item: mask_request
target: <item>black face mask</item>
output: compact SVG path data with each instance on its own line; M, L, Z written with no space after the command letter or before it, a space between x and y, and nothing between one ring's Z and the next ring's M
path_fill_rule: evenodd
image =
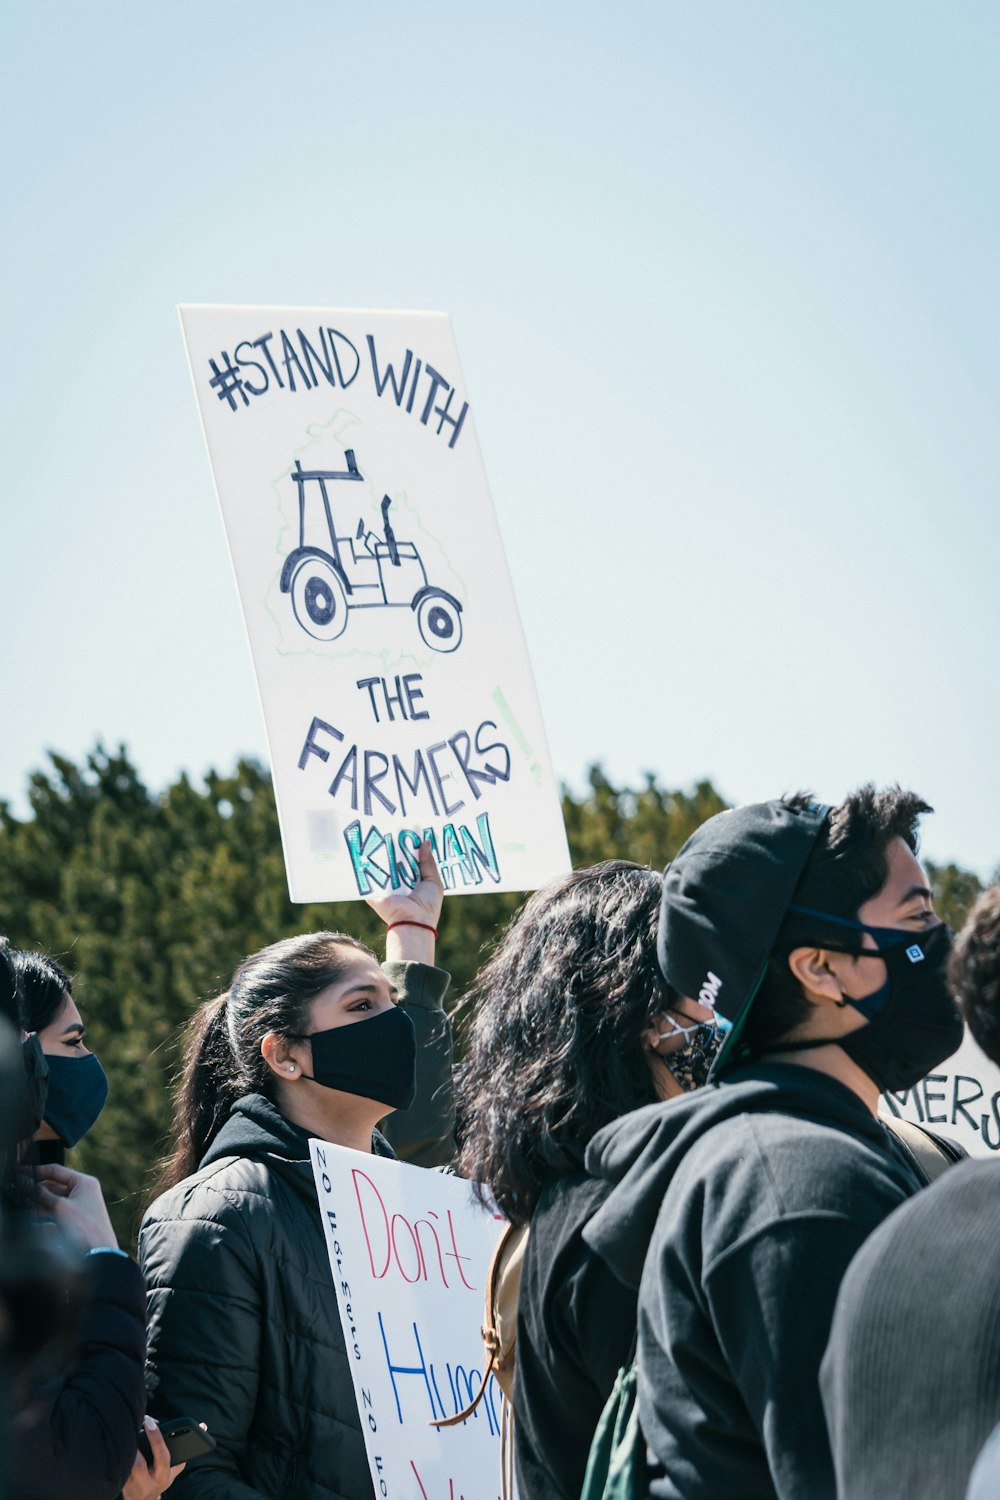
M815 942L815 946L853 956L882 959L888 971L885 983L872 994L857 999L844 994L840 1004L850 1004L866 1018L868 1024L845 1037L818 1039L802 1044L790 1043L768 1050L779 1051L801 1050L834 1042L876 1083L880 1090L902 1092L912 1087L960 1047L964 1026L947 988L945 973L953 935L944 923L922 933L875 927L795 906L791 911L873 936L877 946L874 950L857 943Z
M311 1042L313 1074L304 1076L324 1086L377 1101L394 1110L407 1110L412 1103L416 1086L416 1038L413 1023L405 1011L395 1005L364 1020L313 1033L301 1039Z
M44 1113L45 1120L56 1132L63 1144L68 1147L75 1146L89 1131L103 1110L109 1091L108 1079L96 1055L90 1053L82 1057L48 1056L49 1081Z

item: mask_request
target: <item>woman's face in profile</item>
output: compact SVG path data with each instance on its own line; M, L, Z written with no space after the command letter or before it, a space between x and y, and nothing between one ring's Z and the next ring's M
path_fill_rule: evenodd
M85 1027L75 1001L69 991L64 991L64 1003L57 1015L37 1034L44 1055L81 1058L89 1055L89 1050L84 1043ZM53 1141L61 1139L58 1134L44 1118L35 1136L35 1140Z

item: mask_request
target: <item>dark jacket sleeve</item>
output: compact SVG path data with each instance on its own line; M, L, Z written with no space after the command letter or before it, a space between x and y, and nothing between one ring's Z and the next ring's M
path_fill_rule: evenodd
M777 1495L783 1500L834 1500L833 1467L818 1379L840 1281L870 1228L854 1219L831 1214L786 1221L736 1247L715 1266L706 1280L710 1315L720 1334L721 1346L763 1445Z
M450 1163L455 1153L454 1128L455 1123L451 1024L443 1006L451 975L441 969L410 961L384 963L384 970L399 992L399 1003L406 1008L416 1030L417 1052L417 1085L415 1098L409 1110L395 1112L382 1122L380 1128L401 1160L424 1167L433 1167Z
M845 1132L814 1128L804 1122L766 1113L735 1118L704 1134L687 1153L662 1203L643 1273L639 1299L639 1406L644 1434L662 1472L650 1485L657 1500L712 1494L745 1500L773 1494L779 1500L835 1500L834 1470L819 1386L819 1371L842 1278L853 1257L875 1227L916 1187L916 1178L882 1150Z
M212 1214L185 1212L184 1202L173 1197L175 1212L154 1205L145 1219L140 1236L140 1259L146 1277L149 1342L146 1371L150 1413L159 1420L187 1416L205 1422L218 1447L211 1453L191 1462L173 1486L172 1494L206 1500L263 1500L259 1492L239 1479L239 1462L247 1447L256 1408L262 1299L259 1265L238 1206L221 1192L213 1194Z
M559 1257L559 1285L540 1288L536 1278L522 1279L519 1296L514 1438L519 1491L522 1496L579 1495L583 1486L590 1444L620 1367L628 1361L636 1334L636 1293L617 1280L603 1261L579 1240L572 1261Z
M115 1500L131 1471L136 1457L138 1432L146 1409L143 1367L146 1341L142 1276L134 1262L123 1255L102 1252L87 1257L92 1296L83 1318L79 1351L63 1376L33 1388L23 1409L15 1416L15 1448L18 1479L13 1492L22 1500Z

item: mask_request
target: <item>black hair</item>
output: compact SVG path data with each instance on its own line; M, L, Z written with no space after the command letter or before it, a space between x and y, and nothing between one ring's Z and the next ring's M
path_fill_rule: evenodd
M187 1027L183 1068L176 1091L173 1132L174 1148L161 1167L153 1195L160 1194L194 1172L238 1099L255 1092L273 1097L274 1076L261 1054L261 1042L268 1033L291 1039L303 1035L308 1006L326 987L342 978L355 952L375 957L366 945L342 933L324 932L288 938L268 946L240 963L227 992L202 1004Z
M17 975L22 996L24 1031L40 1032L57 1019L65 1005L68 996L72 997L72 986L70 978L56 962L44 953L29 951L14 951L10 955Z
M469 1030L467 1055L457 1078L462 1172L485 1186L513 1223L526 1223L545 1184L559 1175L581 1170L587 1143L601 1126L657 1097L641 1038L645 1027L674 999L660 972L656 955L657 920L662 892L662 876L630 862L615 860L571 873L533 894L509 924L466 999L476 1009Z
M5 1096L0 1102L0 1227L5 1216L33 1207L36 1200L34 1179L18 1165L27 1145L26 1140L21 1136L24 1066L21 1038L25 1028L23 1018L23 1000L11 949L6 937L0 936L0 1044L5 1051L4 1066L10 1075L4 1080Z
M1000 1065L1000 882L989 888L978 897L954 946L949 963L949 979L952 992L976 1042L990 1060Z
M18 1044L22 1030L20 998L15 970L10 959L7 939L0 936L0 1018L0 1045L3 1049L3 1069L19 1081L23 1066ZM11 1206L12 1172L20 1142L16 1138L16 1108L5 1098L0 1101L0 1215Z
M22 1013L23 1003L17 976L7 938L0 936L0 1013L19 1034L24 1030Z
M888 849L893 840L900 837L912 852L918 851L918 818L934 810L915 793L902 790L898 785L878 790L869 782L854 791L831 812L808 859L791 902L839 917L857 921L859 909L880 892L888 878ZM790 912L780 928L761 986L749 1010L743 1037L749 1047L758 1052L802 1024L813 1008L787 961L795 948L843 942L843 930ZM785 804L800 811L815 799L807 792L784 798Z

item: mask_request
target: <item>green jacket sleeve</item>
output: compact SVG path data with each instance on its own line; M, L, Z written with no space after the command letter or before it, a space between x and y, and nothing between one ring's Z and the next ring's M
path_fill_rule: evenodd
M419 1166L434 1167L450 1163L455 1153L454 1128L455 1122L451 1024L442 1004L450 982L450 974L440 969L408 960L385 963L382 967L399 992L399 1003L405 1007L415 1027L417 1046L417 1082L415 1098L409 1110L395 1112L382 1122L380 1128L400 1159Z

